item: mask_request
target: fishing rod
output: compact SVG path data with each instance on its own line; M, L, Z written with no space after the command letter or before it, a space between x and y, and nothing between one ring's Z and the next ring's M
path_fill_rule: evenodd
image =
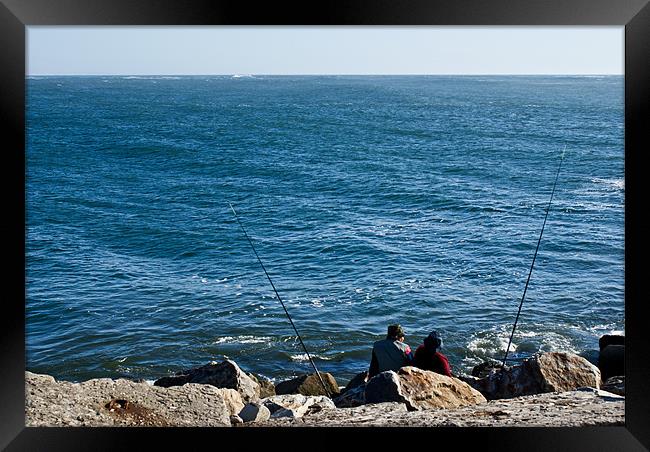
M231 203L227 202L234 214L236 219L249 243L257 259L270 283L288 318L308 358L318 377L318 378L328 397L332 397L330 392L324 382L321 375L316 366L303 341L292 319L275 286L263 264L252 242Z
M556 175L555 180L549 202L546 211L545 217L531 265L527 280L513 327L502 363L502 367L505 367L506 361L520 314L529 283L532 274L533 268L539 248L544 230L551 204L554 194L560 171L565 154L566 148L565 144L561 157L561 158Z

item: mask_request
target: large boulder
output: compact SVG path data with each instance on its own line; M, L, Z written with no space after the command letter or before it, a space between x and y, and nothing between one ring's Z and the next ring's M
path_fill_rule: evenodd
M269 409L272 418L288 417L295 418L299 418L307 414L321 411L325 409L337 409L332 400L324 396L307 396L300 394L286 394L273 396L262 400L263 405Z
M408 410L420 410L440 408L453 408L485 403L486 399L476 390L466 383L456 378L410 366L401 368L398 372L390 371L383 372L375 376L368 381L365 391L365 398L367 403L397 402L406 404Z
M479 391L489 400L517 397L542 393L570 391L582 387L600 388L600 370L584 358L574 354L557 352L550 352L536 355L526 360L520 365L501 369L497 367L491 369L488 375L482 378L470 377L464 377L463 380Z
M79 383L56 381L53 377L26 372L26 385L25 422L27 426L151 426L230 426L231 409L223 396L232 397L232 395L210 385L187 384L181 387L164 388L122 379L113 380L108 378L94 379Z
M240 394L243 401L247 402L259 400L260 396L260 385L249 377L246 373L242 371L234 361L227 360L217 363L211 363L204 366L183 371L173 376L165 377L155 381L153 385L164 387L181 386L188 383L193 383L210 385L220 388L228 388L236 390Z
M601 372L601 379L604 381L614 376L621 376L625 375L625 365L624 361L625 349L625 345L616 345L608 345L600 350L598 361L598 367Z
M320 372L323 382L330 394L327 394L316 373L300 376L291 380L285 381L280 383L275 386L275 391L277 395L290 394L300 394L308 396L328 395L333 397L339 394L339 387L334 377L328 373Z
M582 387L592 387L598 389L600 385L601 377L600 372L597 367L584 358L577 355L568 353L551 352L538 355L536 359L531 360L533 368L537 368L542 377L541 384L542 392L559 392L570 391Z

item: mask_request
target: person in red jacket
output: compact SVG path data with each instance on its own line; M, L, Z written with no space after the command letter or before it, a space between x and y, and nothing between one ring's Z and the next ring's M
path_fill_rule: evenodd
M420 369L427 370L451 377L452 375L450 366L447 357L438 351L438 350L442 348L442 339L438 332L433 331L424 339L424 343L417 348L414 357L414 365Z

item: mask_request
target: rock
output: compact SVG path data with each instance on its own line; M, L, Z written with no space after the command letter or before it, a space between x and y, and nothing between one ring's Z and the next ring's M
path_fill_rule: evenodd
M479 392L466 383L454 377L450 377L410 366L401 368L397 373L390 371L383 372L370 379L366 386L365 396L367 403L396 402L405 403L409 410L420 410L440 408L452 408L488 402Z
M489 400L509 398L542 393L569 391L581 387L590 387L599 388L600 382L600 370L584 358L574 354L555 352L542 353L525 360L522 364L501 370L491 369L485 378L467 377L462 379L479 391Z
M240 395L244 402L259 400L260 396L260 385L251 379L247 374L242 371L234 361L228 360L218 363L213 363L200 367L184 371L170 377L164 377L154 382L154 385L164 387L181 386L188 383L193 383L210 385L220 388L228 388L236 390Z
M614 376L609 378L601 385L601 389L608 392L622 396L625 396L625 376Z
M494 371L497 371L503 368L503 364L496 361L486 361L476 366L475 365L470 374L474 377L483 378L487 376Z
M124 379L113 380L106 378L89 380L81 383L74 383L56 380L50 376L26 372L26 385L25 420L26 426L230 426L230 411L225 400L223 391L210 385L188 384L181 387L163 388L144 383L138 383Z
M582 388L576 391L547 393L514 398L489 401L483 404L440 410L407 411L405 404L393 403L370 404L354 408L345 408L334 410L324 410L296 420L291 420L287 418L271 419L259 426L334 427L360 426L385 427L427 427L446 426L469 427L582 427L625 426L625 398L605 391L592 388Z
M326 409L337 409L332 400L324 396L307 396L300 394L286 394L273 396L262 400L262 403L269 409L272 418L285 417L299 418L311 412L317 412Z
M392 427L395 425L394 421L396 417L407 413L407 409L405 404L393 402L370 404L353 408L349 408L332 410L324 410L317 413L313 413L298 420L286 418L272 418L261 426L316 426L320 427L325 425L333 427L340 426L369 426Z
M243 409L244 405L241 395L238 391L228 388L217 388L219 392L223 398L226 405L231 415L240 413L239 412Z
M371 378L366 385L365 394L366 403L379 403L390 402L405 403L405 399L401 393L401 386L399 378L396 372L392 371L383 371Z
M280 383L275 386L275 391L277 395L290 394L300 394L308 396L328 395L325 391L321 382L316 373L305 375L286 381ZM334 377L328 373L320 372L321 377L331 396L333 397L339 395L339 387Z
M603 382L613 376L618 376L625 375L625 367L624 363L625 347L624 345L616 345L608 345L601 349L598 361L598 367L601 372L601 377Z
M365 395L366 387L366 383L355 387L348 390L342 391L341 395L333 399L334 404L338 408L346 408L357 407L366 404L366 399Z
M243 419L236 414L230 416L230 421L232 425L236 425L245 423L244 422Z
M368 380L368 371L365 371L358 374L352 378L341 392L343 394L350 390L366 384Z
M276 395L275 387L271 381L259 375L251 373L246 374L254 381L260 385L260 398L264 398Z
M625 346L625 336L621 335L603 335L599 340L599 348L601 351L606 347L610 345L620 345Z
M271 414L269 409L261 403L257 402L251 402L246 405L239 414L239 417L245 422L263 422L269 419Z
M593 387L598 389L600 385L601 376L598 368L585 359L577 355L568 353L551 352L538 355L537 359L533 360L536 364L543 377L542 384L542 392L557 392L570 391L582 387Z

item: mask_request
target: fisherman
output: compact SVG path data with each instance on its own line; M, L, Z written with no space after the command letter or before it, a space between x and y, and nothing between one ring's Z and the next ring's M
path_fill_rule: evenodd
M432 331L424 340L422 345L417 348L414 357L414 365L420 369L427 370L451 377L452 375L449 363L447 357L438 351L438 350L442 348L442 339L440 335L437 331Z
M405 335L401 325L396 324L388 326L386 339L375 342L373 346L372 355L368 378L371 378L378 373L390 370L396 371L403 367L411 364L413 359L413 354L410 348L404 341Z

